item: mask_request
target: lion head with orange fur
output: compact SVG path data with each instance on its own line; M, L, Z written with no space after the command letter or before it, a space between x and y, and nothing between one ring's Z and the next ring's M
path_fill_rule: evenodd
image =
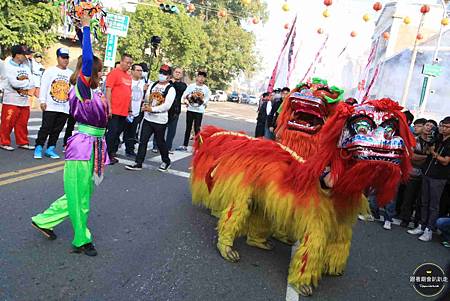
M383 206L390 202L395 196L400 180L406 181L411 167L410 157L415 140L409 128L401 106L396 102L387 98L367 101L361 104L352 106L341 102L336 109L336 113L331 117L323 128L318 147L320 151L308 160L297 184L301 187L309 187L307 194L313 192L317 186L315 180L323 175L324 170L329 167L332 186L330 190L335 201L335 206L342 208L350 208L354 202L359 202L361 193L370 187L376 191L378 205Z
M338 102L342 100L344 91L334 86L329 87L326 80L314 78L311 83L301 83L287 96L277 121L277 137L280 142L294 150L303 157L307 158L316 150L319 134L326 121L333 113Z

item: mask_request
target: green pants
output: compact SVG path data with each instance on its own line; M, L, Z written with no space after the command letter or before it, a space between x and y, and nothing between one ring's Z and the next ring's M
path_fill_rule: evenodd
M92 241L92 237L87 225L88 216L90 209L90 199L93 192L94 184L93 179L93 155L90 161L66 161L64 168L64 188L65 194L53 203L47 210L42 213L32 217L32 221L36 223L39 227L46 229L51 229L65 220L69 215L74 231L74 238L72 243L76 248Z

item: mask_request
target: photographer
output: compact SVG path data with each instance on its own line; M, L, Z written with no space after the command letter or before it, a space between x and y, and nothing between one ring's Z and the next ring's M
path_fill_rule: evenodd
M421 216L420 225L415 229L407 232L411 234L423 234L418 238L422 241L432 241L432 233L436 228L436 221L439 215L439 207L440 199L450 174L450 115L442 121L441 129L442 133L442 138L437 140L431 148L425 164L423 170L421 210ZM430 120L426 123L425 128L430 127ZM436 125L435 121L432 125Z
M207 75L206 71L201 70L197 72L196 83L189 85L183 95L182 100L187 105L186 126L185 134L184 139L184 144L176 149L179 150L186 151L189 141L192 126L194 123L194 131L196 136L200 130L202 120L205 109L210 97L211 93L209 88L204 84L206 79Z

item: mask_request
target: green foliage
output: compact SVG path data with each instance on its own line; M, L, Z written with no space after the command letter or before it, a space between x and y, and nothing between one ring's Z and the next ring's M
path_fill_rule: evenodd
M127 38L119 38L118 53L128 53L138 62L150 62L150 57L144 53L149 44L151 36L156 35L162 37L158 62L153 62L153 79L161 61L183 67L188 73L192 77L199 68L206 68L208 72L208 85L213 89L223 89L242 71L249 73L253 71L257 61L253 50L255 42L254 36L240 27L237 21L231 19L220 19L214 18L204 22L201 18L190 17L185 13L184 8L178 5L181 11L179 15L164 14L156 7L139 5L135 13L130 15L130 26Z
M0 46L2 50L17 44L24 44L36 51L41 51L56 41L56 34L51 31L52 26L59 24L60 20L58 9L49 4L22 0L2 0L0 3Z
M208 19L217 18L217 11L221 9L226 9L230 14L231 18L238 22L243 18L258 17L265 22L268 18L267 4L260 0L252 0L250 4L248 5L243 4L242 0L193 0L190 2L199 7L194 13L194 14L199 16L206 17L206 12L208 15Z

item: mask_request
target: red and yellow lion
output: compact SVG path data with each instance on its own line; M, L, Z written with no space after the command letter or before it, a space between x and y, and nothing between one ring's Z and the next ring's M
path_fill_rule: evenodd
M321 126L320 138L317 142L317 151L312 152L306 162L295 150L295 141L288 147L273 141L252 138L240 133L229 132L215 127L207 127L197 136L191 174L191 183L193 203L220 210L221 214L218 224L218 250L225 259L234 262L239 260L239 253L233 249L233 242L240 235L247 235L247 244L264 249L272 249L268 239L272 227L286 229L289 236L301 242L290 263L288 281L301 295L311 295L313 286L317 286L322 274L339 275L344 271L349 253L353 225L359 212L367 206L360 196L370 186L378 192L377 199L381 206L390 201L401 178L409 174L410 165L408 156L414 141L399 105L388 98L354 106L343 103L338 104L327 122ZM281 113L281 120L287 119ZM309 127L315 125L309 122Z

